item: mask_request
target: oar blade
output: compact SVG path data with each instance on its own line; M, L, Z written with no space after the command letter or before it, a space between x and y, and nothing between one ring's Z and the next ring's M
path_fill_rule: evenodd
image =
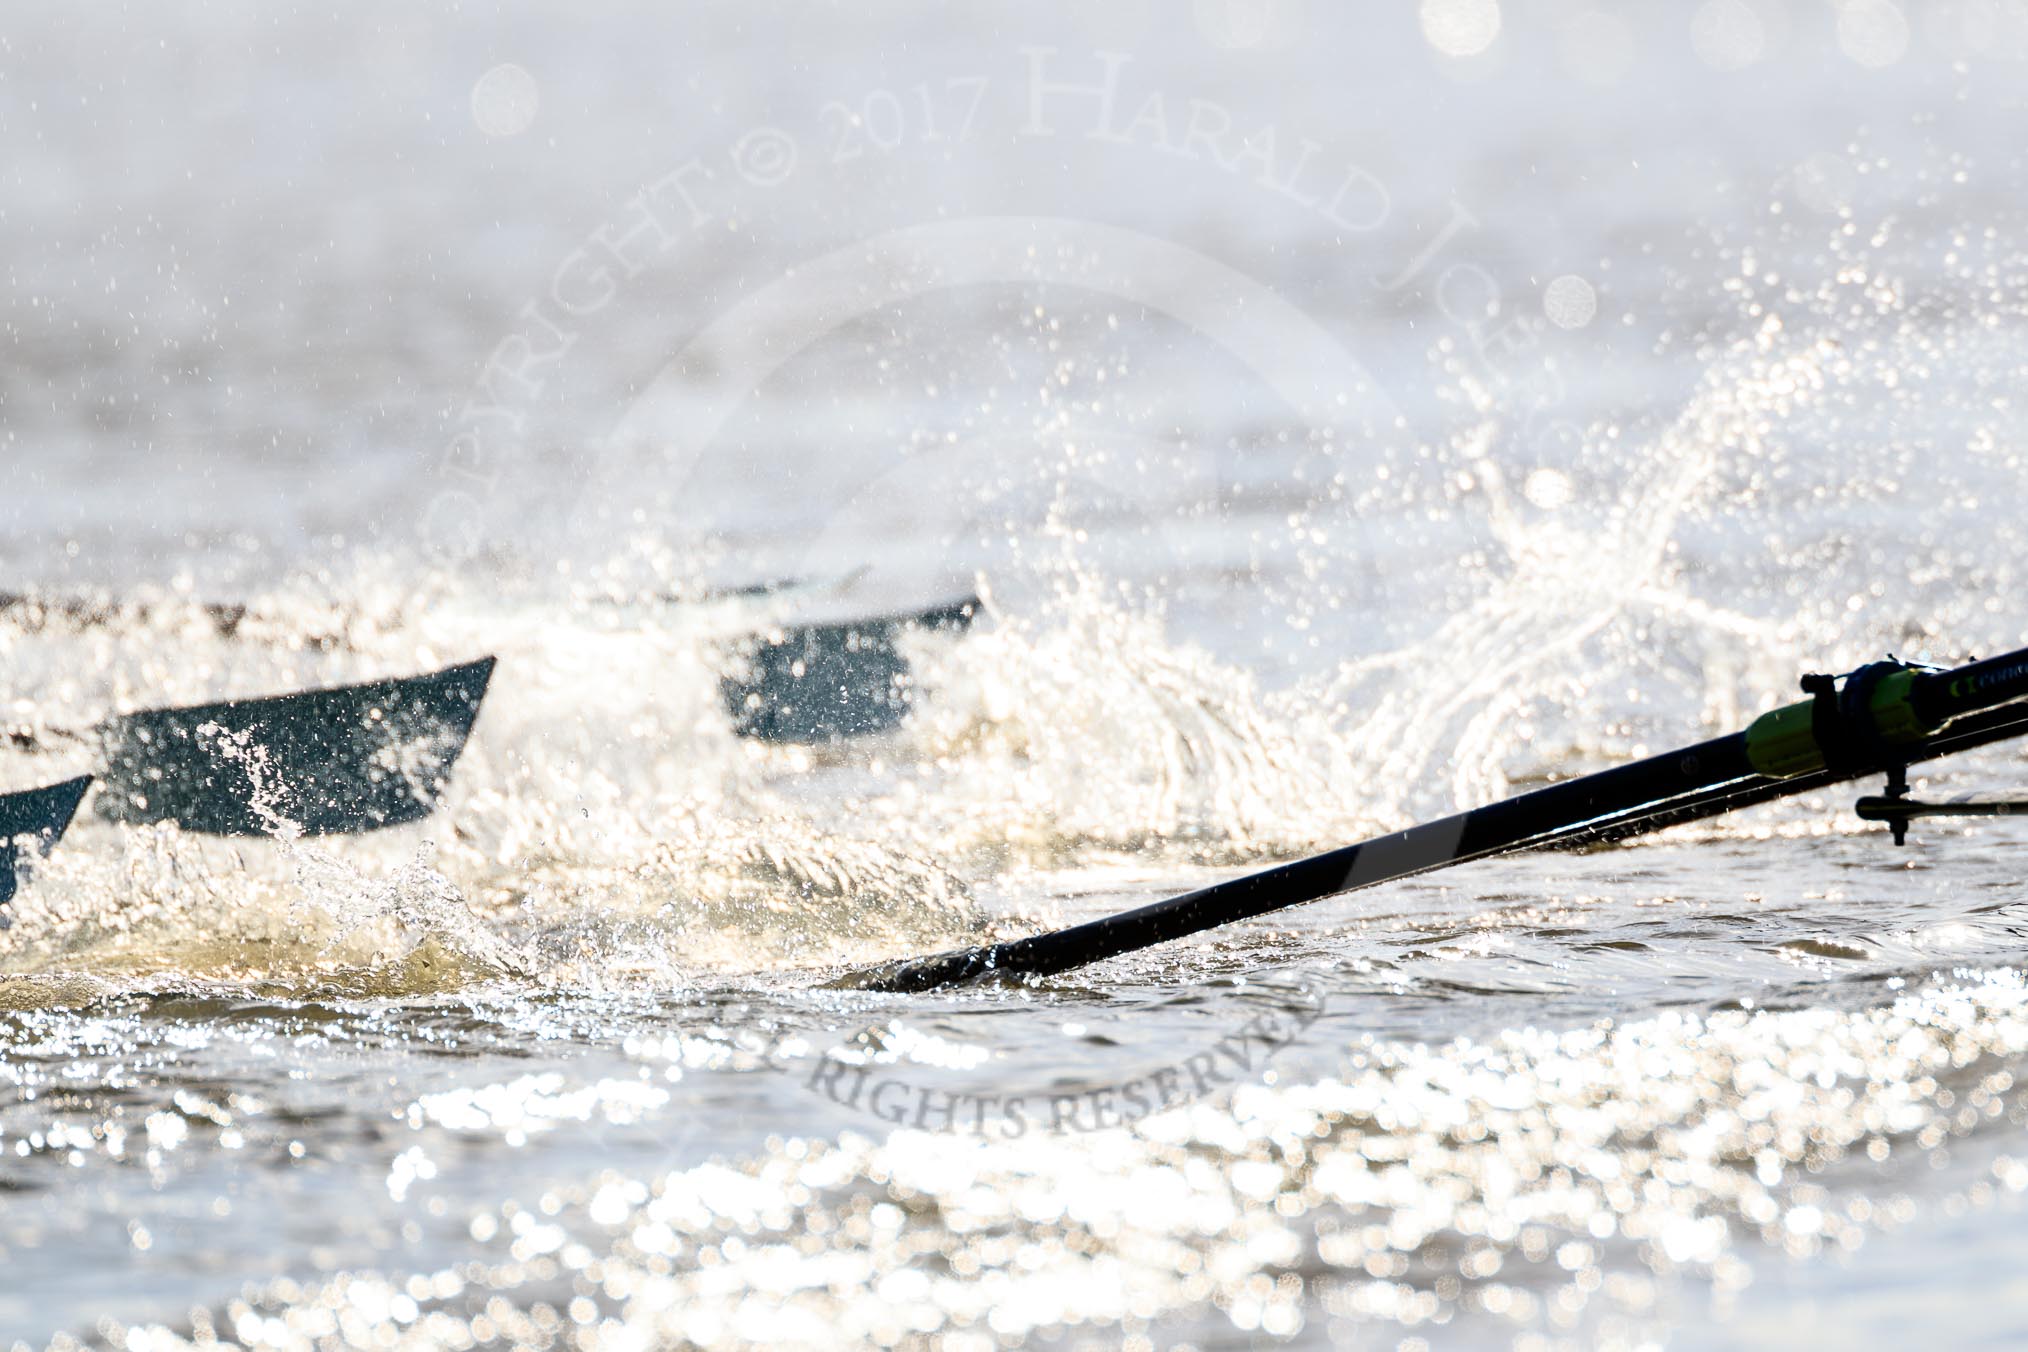
M0 796L0 907L15 896L19 879L19 850L24 842L40 853L46 853L64 834L92 780L89 776L38 789Z
M102 727L105 786L95 802L99 816L120 824L176 823L187 831L225 836L270 835L286 820L312 836L363 833L420 821L434 810L475 723L496 663L492 657L427 675L267 698L137 713L115 718Z
M893 960L868 968L851 971L824 983L826 989L853 990L892 994L913 994L990 983L997 977L1017 979L1024 975L1017 968L1004 965L1005 945L992 945L969 949L953 950L923 957Z
M739 735L775 743L816 744L892 731L907 717L915 698L910 667L900 645L907 632L960 633L969 627L981 604L975 596L907 614L833 623L797 625L747 639L740 654L742 670L721 680L721 696Z

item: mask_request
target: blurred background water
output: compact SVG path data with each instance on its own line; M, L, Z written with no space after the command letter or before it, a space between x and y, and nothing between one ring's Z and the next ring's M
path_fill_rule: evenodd
M560 13L178 3L15 14L0 37L2 590L121 599L104 623L0 619L8 724L79 727L109 711L396 674L497 652L501 671L445 811L427 824L357 841L228 843L80 820L0 936L0 1335L21 1345L654 1347L693 1344L1720 1346L1824 1334L2016 1341L2028 941L2014 829L1937 827L1895 853L1830 795L1609 852L1482 864L1125 959L1041 989L901 999L813 990L842 967L1078 919L1743 723L1807 670L2020 647L2024 226L2017 138L2028 9L2002 1L1642 4L1436 0L1374 14L1280 0L1091 9L585 5ZM980 590L977 631L912 641L917 710L896 734L814 750L740 741L717 697L731 638L768 625L895 611ZM2021 754L2003 748L1936 771L1952 789L2017 780ZM84 762L25 754L0 762L0 787L42 784ZM837 583L773 597L696 600L712 588L793 575ZM249 606L221 637L202 603Z

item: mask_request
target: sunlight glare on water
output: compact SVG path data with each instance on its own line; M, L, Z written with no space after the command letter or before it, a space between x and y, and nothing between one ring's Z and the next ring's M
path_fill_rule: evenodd
M7 792L92 770L106 716L500 661L476 729L434 816L374 835L302 837L277 786L259 839L109 823L88 806L8 907L0 974L0 1345L34 1347L1721 1346L1934 1311L1933 1337L1992 1338L2017 1312L2012 1249L2028 1178L2028 904L2013 823L1927 823L1897 852L1832 789L1618 848L1483 861L1125 956L1048 982L899 998L826 988L851 968L1071 924L1740 727L1814 671L1895 655L1940 664L2022 645L2024 240L2009 126L2022 56L1977 6L1706 4L1665 15L1428 0L1385 18L1279 4L1077 14L914 15L908 44L817 13L512 15L490 36L403 10L25 18L0 46L10 178L0 594L0 730ZM726 698L766 635L978 596L971 630L904 633L906 717L869 737L800 745L738 736ZM2028 762L2006 744L1921 768L1922 794L2009 786ZM381 768L415 779L442 748L402 745ZM1752 136L1683 124L1716 99Z

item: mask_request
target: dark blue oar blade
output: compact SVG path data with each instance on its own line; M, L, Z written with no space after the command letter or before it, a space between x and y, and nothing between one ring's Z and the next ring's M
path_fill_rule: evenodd
M892 730L906 718L914 697L908 661L897 645L907 631L961 632L970 626L981 604L975 596L916 612L843 622L788 626L775 633L750 637L742 647L742 671L721 680L721 694L739 735L779 743L820 743Z
M29 841L38 852L46 852L62 837L92 781L88 776L48 787L0 796L0 906L11 900L17 889L18 841Z
M496 664L491 657L429 675L283 696L129 714L102 726L105 784L95 808L107 820L131 825L173 821L188 831L227 836L270 835L282 818L299 825L305 835L356 834L409 823L431 814L471 733Z

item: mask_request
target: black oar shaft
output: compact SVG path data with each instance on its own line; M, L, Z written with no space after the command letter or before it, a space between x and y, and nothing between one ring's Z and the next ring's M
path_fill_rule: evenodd
M1616 839L1737 809L2028 732L2028 649L1949 671L1931 673L1892 663L1875 665L1847 680L1843 704L1829 677L1805 681L1817 699L1772 712L1747 731L1570 781L1102 919L1012 942L891 964L840 983L890 993L935 989L991 975L1047 976L1269 912L1494 854L1587 839Z
M1073 927L989 947L904 962L878 971L857 985L885 991L920 991L987 974L1049 975L1226 924L1510 849L1562 829L1636 810L1645 805L1753 777L1742 734L1735 735L1543 788L1513 798Z

